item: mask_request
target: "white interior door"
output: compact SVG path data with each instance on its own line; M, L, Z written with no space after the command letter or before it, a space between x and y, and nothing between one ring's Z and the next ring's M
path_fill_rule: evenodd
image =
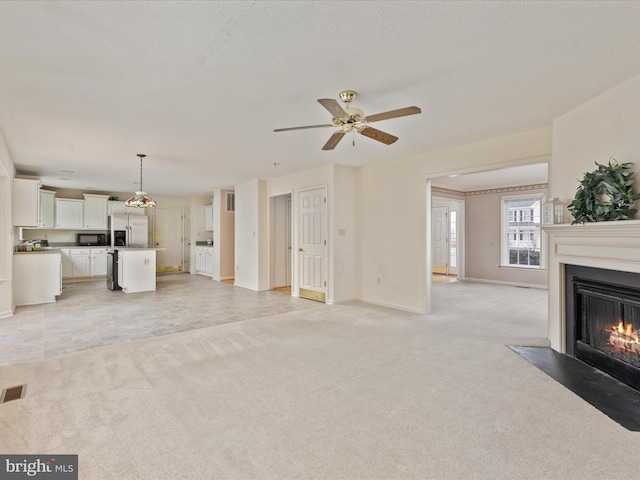
M449 229L448 214L448 207L444 206L433 206L432 211L432 272L435 273L447 274L448 272L448 233Z
M184 259L183 260L184 220L184 209L177 207L156 207L154 210L155 215L154 236L155 246L162 249L157 251L156 262L156 272L178 272L183 271Z
M326 298L326 252L327 248L326 241L326 188L320 188L300 193L300 238L299 247L300 263L299 296L325 302Z

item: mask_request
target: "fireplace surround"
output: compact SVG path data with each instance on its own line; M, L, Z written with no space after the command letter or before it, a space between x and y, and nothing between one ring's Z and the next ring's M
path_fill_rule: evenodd
M590 267L621 272L640 273L640 220L627 220L623 221L599 222L575 225L564 224L546 225L541 228L548 234L547 251L548 285L548 336L551 348L561 353L567 353L567 332L565 270L569 265Z

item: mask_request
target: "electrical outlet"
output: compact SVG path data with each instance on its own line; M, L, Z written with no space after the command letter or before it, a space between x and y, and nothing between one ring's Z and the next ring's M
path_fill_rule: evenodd
M377 284L380 285L382 284L382 277L378 277L377 280Z

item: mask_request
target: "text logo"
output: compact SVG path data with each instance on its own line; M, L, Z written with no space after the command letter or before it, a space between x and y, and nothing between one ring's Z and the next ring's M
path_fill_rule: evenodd
M0 480L38 479L55 480L78 480L78 455L50 455L0 455Z

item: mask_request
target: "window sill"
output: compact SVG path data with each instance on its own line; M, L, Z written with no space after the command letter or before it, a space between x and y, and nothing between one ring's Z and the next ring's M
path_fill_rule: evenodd
M531 266L526 266L506 265L498 265L498 268L503 269L523 270L536 271L542 271L547 270L543 267Z

